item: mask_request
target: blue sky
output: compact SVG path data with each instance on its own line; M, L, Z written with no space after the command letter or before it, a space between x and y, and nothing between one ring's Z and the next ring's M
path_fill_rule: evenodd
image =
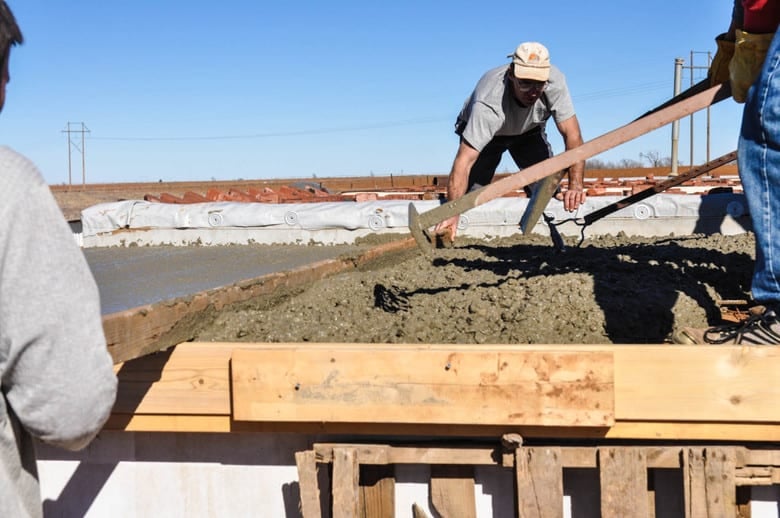
M550 49L552 62L566 75L586 141L629 122L673 94L674 58L683 57L687 68L693 50L695 66L707 66L707 51L715 52L714 37L728 26L732 1L684 2L665 0L643 2L396 0L392 2L341 1L265 1L139 0L128 4L99 0L8 0L24 33L25 44L13 49L7 102L0 119L1 141L35 160L50 185L69 182L67 122L84 123L89 130L86 142L86 183L375 175L448 174L458 143L452 129L455 116L483 72L508 61L505 56L521 41L540 41ZM742 108L729 99L710 109L711 158L735 150ZM671 127L664 128L598 156L605 161L640 160L640 152L671 155ZM694 120L694 162L704 162L706 149L706 116L702 111ZM686 118L680 126L680 163L689 163L690 127ZM73 147L71 182L82 182L81 154ZM556 154L564 149L552 122L547 129ZM498 171L515 171L515 165L504 159ZM684 69L683 86L690 85L690 69ZM699 80L707 71L696 69L693 80Z

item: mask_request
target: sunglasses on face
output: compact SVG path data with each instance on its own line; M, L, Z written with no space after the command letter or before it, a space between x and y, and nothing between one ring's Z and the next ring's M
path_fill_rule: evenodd
M527 93L533 91L537 92L541 92L546 86L548 82L533 81L531 80L515 79L515 83L518 90L523 93Z

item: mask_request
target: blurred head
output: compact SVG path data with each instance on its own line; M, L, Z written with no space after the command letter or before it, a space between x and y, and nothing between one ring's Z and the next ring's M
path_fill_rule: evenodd
M6 85L10 81L9 66L10 50L12 46L23 43L23 38L21 32L10 9L4 0L0 0L0 58L2 61L0 63L0 111L4 105L5 99Z

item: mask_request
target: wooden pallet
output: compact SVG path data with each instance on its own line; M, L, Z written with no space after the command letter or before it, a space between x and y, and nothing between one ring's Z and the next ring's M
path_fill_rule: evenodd
M605 518L655 517L657 497L654 483L656 470L673 470L677 473L683 515L687 517L750 517L749 486L777 484L780 480L780 449L753 449L734 445L678 446L635 445L631 446L519 446L522 440L504 440L502 445L468 445L459 447L415 446L400 446L388 444L314 444L312 449L296 453L303 518L319 518L329 516L336 518L391 518L395 516L394 499L395 489L394 466L404 464L426 464L430 466L429 496L431 508L441 517L476 518L474 466L494 466L513 470L515 488L514 503L516 516L535 518L561 518L564 514L564 472L569 469L590 469L598 472L601 516ZM415 507L415 517L427 516L424 503Z
M512 471L515 486L514 505L520 516L558 517L569 470L594 470L602 517L655 516L655 481L658 470L676 470L686 517L746 516L748 486L780 484L780 389L772 381L780 369L780 348L761 346L587 345L313 344L184 343L166 352L146 356L117 366L120 393L106 429L152 432L271 432L316 433L323 439L350 443L318 444L296 455L304 517L351 516L389 517L394 495L395 465L430 464L430 501L439 516L475 516L459 512L474 507L474 467L485 465ZM510 438L519 433L525 440L499 442L496 437ZM463 447L444 446L462 440L474 441ZM424 447L400 442L426 439Z

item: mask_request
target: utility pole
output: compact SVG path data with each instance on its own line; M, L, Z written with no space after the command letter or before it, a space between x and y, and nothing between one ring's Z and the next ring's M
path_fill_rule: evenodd
M679 129L680 125L679 120L675 120L672 124L672 138L671 161L671 176L678 176L678 165L679 159L678 155L679 141ZM681 91L682 69L684 62L682 58L675 58L674 79L674 96L678 95Z
M82 186L86 185L86 174L85 139L85 133L89 133L90 131L83 122L77 123L68 121L66 130L61 131L67 134L68 146L68 177L69 185L72 185L72 150L75 149L81 154L82 176ZM74 140L74 136L80 134L80 142ZM74 125L79 129L72 129Z
M690 85L693 86L695 82L694 77L694 72L699 69L708 70L711 62L711 54L709 51L705 52L696 52L691 49L690 54L689 74L690 76ZM694 114L692 113L689 118L690 120L690 167L693 168L694 164ZM710 158L710 142L710 107L706 108L707 125L706 162L709 162ZM694 56L697 54L707 54L707 66L694 66Z
M710 106L708 106L706 112L706 159L705 163L709 163L711 159L711 121ZM711 66L713 57L709 51L707 53L707 69L709 70Z
M681 93L681 85L683 68L688 68L690 79L690 86L695 85L695 70L709 70L712 60L711 52L702 52L690 51L690 61L688 66L684 66L685 60L682 58L675 58L674 83L674 95ZM678 174L679 155L679 131L680 125L679 120L672 123L671 175L674 176ZM706 107L706 162L710 162L711 118L710 107ZM691 169L694 165L694 114L689 115L690 133L690 158L689 162ZM706 66L698 66L694 65L694 59L696 54L706 54L707 58L707 62Z

